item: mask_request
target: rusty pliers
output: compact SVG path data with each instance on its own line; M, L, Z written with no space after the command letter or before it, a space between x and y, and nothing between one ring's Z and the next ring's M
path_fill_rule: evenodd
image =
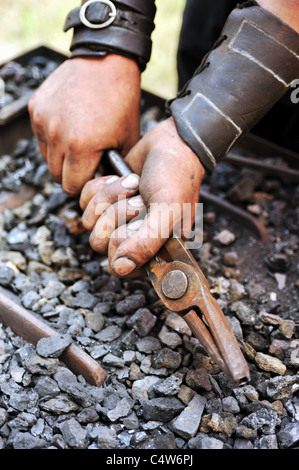
M219 305L211 294L208 282L196 261L181 239L173 235L164 245L163 252L167 252L172 261L165 261L160 255L160 251L146 266L147 273L157 293L167 308L180 314L211 358L236 384L243 385L250 380L249 368L246 362L228 322Z
M227 320L215 298L211 295L208 282L191 253L187 248L182 239L172 235L157 254L145 267L149 278L157 294L168 309L181 315L210 357L238 386L246 384L250 379L249 367L241 351L236 338ZM115 149L107 152L109 163L119 176L126 176L132 172Z

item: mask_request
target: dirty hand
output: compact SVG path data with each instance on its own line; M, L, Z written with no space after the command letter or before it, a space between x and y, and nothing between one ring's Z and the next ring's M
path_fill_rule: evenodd
M49 171L56 182L61 183L65 191L70 195L75 195L79 193L86 182L93 178L104 150L111 148L118 149L122 155L126 155L140 137L139 123L140 117L140 72L138 66L133 60L117 55L112 54L102 59L85 59L78 58L65 61L42 85L30 101L28 107L34 132L38 140L41 154L48 164Z
M133 276L141 273L140 268L154 256L172 234L174 227L181 227L183 216L183 206L189 204L190 213L189 220L185 220L182 235L191 230L199 197L200 185L205 173L205 171L198 158L188 146L182 141L177 132L173 119L170 118L158 125L144 136L133 148L124 159L135 173L127 177L108 176L94 179L86 184L81 194L80 203L81 207L84 212L82 220L86 229L91 231L90 240L91 247L96 251L103 254L108 253L110 270L117 277Z

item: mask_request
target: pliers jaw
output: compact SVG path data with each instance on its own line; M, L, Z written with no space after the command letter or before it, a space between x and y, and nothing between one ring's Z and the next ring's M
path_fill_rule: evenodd
M147 264L147 273L159 297L167 308L180 314L188 324L190 328L212 359L238 386L246 384L250 379L249 367L240 349L237 341L224 314L216 300L211 295L208 282L192 255L180 238L173 236L166 243L161 251Z

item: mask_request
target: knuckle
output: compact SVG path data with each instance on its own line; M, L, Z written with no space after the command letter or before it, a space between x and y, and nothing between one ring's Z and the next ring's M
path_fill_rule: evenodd
M63 186L64 191L70 196L75 196L79 193L81 188L80 188L76 185L74 183L68 182L64 182L62 186Z
M70 135L68 138L68 145L69 153L71 156L80 154L85 151L86 146L86 142L88 142L86 139L86 135L82 133L78 132L78 134L76 135Z
M54 142L58 140L60 128L60 124L58 120L55 119L50 121L48 128L48 138L50 142Z
M32 99L31 97L28 103L28 111L31 117L33 115L35 107L35 100L32 96Z
M101 254L106 254L108 245L108 241L107 238L96 236L93 232L90 236L89 241L89 243L92 249L97 252Z
M93 226L94 225L92 220L91 219L90 214L89 214L85 212L82 217L82 223L85 229L88 230L92 230Z
M87 181L83 189L85 195L86 194L95 194L100 190L104 183L103 178L99 177L101 178L97 178Z

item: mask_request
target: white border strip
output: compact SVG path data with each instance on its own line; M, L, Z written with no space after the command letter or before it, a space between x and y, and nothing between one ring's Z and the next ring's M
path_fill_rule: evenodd
M212 161L215 166L217 163L213 154L210 149L200 137L195 130L189 120L185 115L192 106L197 99L202 99L208 103L210 107L211 107L219 114L225 118L225 120L229 121L233 126L236 130L236 136L226 152L227 153L242 133L242 129L228 116L220 109L211 100L201 93L197 93L184 109L181 114L182 119L183 119L197 140L204 149L207 154Z
M233 51L254 62L260 67L269 73L277 80L283 84L287 88L289 88L291 84L289 84L282 78L276 73L253 56L248 52L244 50L234 46L234 44L241 32L245 24L247 24L278 44L285 49L299 60L299 56L293 51L279 41L275 38L271 36L263 30L258 27L253 23L247 20L243 20L241 24L237 33L230 43L229 48Z

